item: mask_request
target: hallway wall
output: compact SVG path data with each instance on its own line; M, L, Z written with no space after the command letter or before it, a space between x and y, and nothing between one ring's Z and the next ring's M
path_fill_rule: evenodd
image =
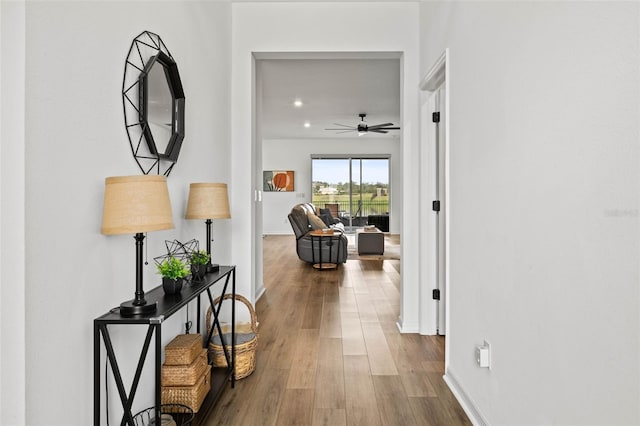
M254 237L263 233L256 216L261 217L262 207L255 192L262 187L262 177L255 172L261 168L261 154L254 128L246 123L255 123L254 55L264 53L285 53L308 52L322 53L341 52L401 52L401 79L403 86L401 97L401 115L403 119L401 134L402 182L408 182L418 175L418 116L417 112L418 92L418 4L410 2L343 2L282 2L248 3L232 3L232 136L231 143L234 192L230 195L234 206L234 234L233 259L244 273L238 276L238 291L250 291L253 298L258 295L262 287L261 240ZM418 331L418 240L403 240L402 273L403 284L401 317L399 323L404 332ZM402 233L411 231L418 206L418 187L402 187Z
M133 159L124 126L121 90L125 61L131 41L145 29L159 34L177 62L186 95L186 131L180 158L168 179L175 229L147 234L144 248L150 264L144 267L145 291L160 284L152 258L166 252L165 240L197 238L204 243L205 222L183 219L189 182L230 180L229 158L230 4L209 1L131 2L93 1L35 1L26 3L25 82L25 139L1 143L16 143L25 153L25 185L12 193L2 193L2 201L25 198L26 208L24 235L28 263L25 282L3 281L2 285L24 286L26 295L22 316L16 316L14 322L25 321L26 367L23 375L26 385L26 424L33 426L89 425L93 418L93 319L135 295L135 248L133 235L105 236L100 233L105 176L142 174ZM144 336L143 327L114 327L112 337L122 361L120 366L129 389ZM133 408L134 413L153 404L153 364L148 361ZM217 221L214 227L216 261L229 263L230 222ZM185 309L163 323L163 345L182 330L186 316ZM115 386L109 387L112 424L122 411ZM4 391L13 389L12 383L1 383Z
M449 327L450 361L446 375L476 411L476 420L490 424L640 424L639 278L640 238L639 216L640 176L639 3L633 2L484 2L421 2L421 75L449 46L450 120L450 319ZM492 344L492 370L478 368L475 363L474 348L486 339Z

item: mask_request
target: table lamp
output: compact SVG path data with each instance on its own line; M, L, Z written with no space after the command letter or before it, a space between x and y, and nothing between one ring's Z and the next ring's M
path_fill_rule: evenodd
M211 263L211 229L212 219L222 219L231 217L230 213L228 197L227 184L221 183L191 183L190 186L185 219L206 219L206 236L207 240L206 249L210 259L207 269L208 273L219 269L219 265Z
M172 213L167 184L165 176L157 175L138 175L136 176L109 177L105 178L105 187L103 213L103 219L101 231L103 235L130 234L135 234L136 248L136 287L134 299L124 302L120 305L120 315L125 316L130 316L155 313L157 306L157 302L149 303L144 299L143 282L143 241L145 237L143 233L173 228Z

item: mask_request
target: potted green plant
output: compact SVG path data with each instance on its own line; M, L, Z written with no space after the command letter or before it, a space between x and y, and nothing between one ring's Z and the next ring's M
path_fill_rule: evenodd
M188 276L190 272L186 262L172 256L164 260L157 265L158 273L162 275L163 279L163 288L166 294L176 294L180 292L184 282L184 278Z
M206 274L206 270L210 259L210 255L204 250L199 250L192 253L190 258L191 266L191 271L195 280L202 280Z

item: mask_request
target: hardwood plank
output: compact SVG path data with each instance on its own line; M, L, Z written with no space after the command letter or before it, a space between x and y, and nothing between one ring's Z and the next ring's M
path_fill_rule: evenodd
M248 393L244 392L240 394L238 385L235 389L226 389L213 409L213 414L209 416L205 423L208 426L233 425L239 425L241 418L244 414L245 409L244 398L247 398Z
M460 423L455 423L453 419L448 414L441 400L437 398L431 398L419 397L421 398L410 397L409 400L413 413L419 425L434 426L454 425Z
M379 320L375 309L368 294L360 293L355 294L358 311L360 318L361 322L378 322Z
M317 369L317 359L319 343L319 330L305 330L303 329L298 331L288 380L287 385L287 389L313 389L315 386L315 377Z
M362 323L362 328L364 337L372 375L398 375L398 371L392 357L383 332L379 323Z
M309 294L305 308L301 328L306 329L319 329L321 324L323 304L324 294L324 287L321 285L312 285Z
M346 355L344 359L345 395L347 408L360 407L358 408L376 409L376 398L375 391L368 363L368 357L365 355Z
M253 398L247 399L243 398L244 404L244 409L241 416L238 420L237 424L246 425L270 425L276 422L278 410L282 401L287 381L288 371L284 370L268 368L264 368L257 380Z
M357 313L358 311L355 294L352 287L340 287L339 292L339 297L340 311L344 313Z
M342 327L339 303L335 302L325 302L323 306L320 330L320 337L329 338L342 338Z
M423 373L401 373L400 375L407 397L437 397L437 393L432 384L427 374Z
M345 392L346 406L347 424L352 425L380 425L380 416L378 410L376 395L368 363L368 357L365 355L350 355L344 357Z
M394 331L393 333L384 333L389 343L397 367L400 372L409 374L426 372L423 361L432 359L430 350L424 343L424 337L416 334L409 334L401 336Z
M423 368L425 372L438 373L442 374L443 376L445 371L444 366L444 360L440 361L423 361L422 364Z
M322 283L324 290L324 297L323 299L325 304L329 304L333 303L338 304L340 301L339 287L336 284L335 279L330 276L334 271L329 270L327 271L315 271L319 274L323 274L321 277L323 278Z
M344 373L343 365L342 346L341 338L324 338L320 337L317 371L316 378L314 408L335 408L340 409L345 408Z
M313 390L307 389L287 389L284 394L277 418L276 425L284 425L282 426L294 425L307 426L312 424L313 401L314 397Z
M246 408L246 401L252 400L256 392L257 384L261 376L261 372L265 371L269 354L266 350L262 355L256 357L256 371L244 379L236 381L235 389L227 388L222 394L220 399L212 411L216 415L210 415L205 424L209 426L216 425L240 425L245 414Z
M382 288L377 281L377 277L381 274L363 274L363 280L367 283L368 289L368 293L370 297L370 300L374 301L386 301L386 296Z
M375 409L356 407L349 407L346 411L347 421L347 425L352 426L383 426L377 406Z
M418 425L415 418L410 404L399 376L393 376L373 375L373 380L379 409L383 425Z
M313 412L312 426L346 426L346 414L344 409L315 408Z
M286 369L291 368L293 355L294 355L296 346L297 336L296 330L289 330L285 327L281 327L278 331L275 341L271 348L271 352L267 368Z
M345 355L366 355L367 353L360 320L358 313L342 312L341 315L341 321L342 327L341 331L342 335L343 353Z

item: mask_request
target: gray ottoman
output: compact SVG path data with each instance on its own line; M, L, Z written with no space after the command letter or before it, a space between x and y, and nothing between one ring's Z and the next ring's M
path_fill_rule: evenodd
M380 255L384 254L384 233L377 229L374 231L357 231L356 236L356 242L358 253L359 255L366 254L376 254Z

